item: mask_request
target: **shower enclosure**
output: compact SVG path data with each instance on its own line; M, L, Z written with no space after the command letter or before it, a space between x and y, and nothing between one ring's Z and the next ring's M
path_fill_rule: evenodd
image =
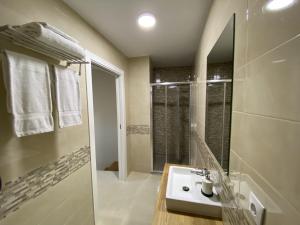
M207 80L206 99L206 117L205 136L205 140L207 144L224 170L226 171L228 170L229 162L230 135L231 106L232 92L232 79L225 79L223 80Z
M152 108L151 112L152 128L152 135L153 163L152 168L153 172L162 172L165 163L190 164L190 122L191 124L190 115L190 98L191 90L190 86L191 82L174 82L172 83L157 83L151 84Z

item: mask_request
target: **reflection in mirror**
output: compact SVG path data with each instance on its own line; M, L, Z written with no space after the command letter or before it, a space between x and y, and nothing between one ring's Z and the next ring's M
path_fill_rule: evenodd
M208 146L224 170L228 172L229 164L230 136L231 116L232 94L233 63L234 61L234 26L235 18L233 15L215 45L211 51L207 58L207 77L206 100L206 110L205 133L205 140Z

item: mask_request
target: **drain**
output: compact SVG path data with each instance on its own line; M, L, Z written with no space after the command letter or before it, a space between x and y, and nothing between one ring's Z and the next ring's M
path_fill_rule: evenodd
M189 187L185 186L182 187L183 191L189 192L188 191L190 190Z

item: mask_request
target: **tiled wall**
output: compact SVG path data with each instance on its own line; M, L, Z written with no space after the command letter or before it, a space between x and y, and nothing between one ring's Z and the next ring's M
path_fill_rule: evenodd
M0 165L0 175L4 183L15 180L19 177L23 178L29 173L39 168L43 168L51 162L55 162L63 157L67 157L75 151L84 146L89 145L89 137L86 92L85 67L82 66L82 74L80 78L82 103L82 112L83 124L79 126L66 128L62 129L58 129L58 125L56 109L54 107L55 131L38 135L34 135L20 138L16 138L13 134L11 124L11 116L7 113L6 104L6 96L2 76L2 70L0 67ZM92 217L93 209L89 163L85 165L65 179L48 189L40 195L27 201L17 210L0 221L0 225L30 225L39 224L43 225L54 224L74 224L72 225L94 224ZM24 1L14 0L0 0L0 24L17 25L34 21L44 21L56 27L77 39L83 47L112 63L125 71L125 81L127 74L127 58L123 55L72 10L60 0L28 0ZM10 45L6 42L0 39L0 48L13 50L54 63L58 63L46 57L28 50ZM23 196L15 195L15 200L12 205L17 204L28 198ZM0 194L1 211L9 201ZM40 187L31 191L39 191L39 188L44 188L42 182ZM52 177L50 176L45 179L51 182ZM10 188L12 196L15 189ZM78 64L73 67L78 71ZM6 203L2 203L5 199ZM91 218L87 221L87 217Z
M4 218L0 220L0 225L52 225L56 224L61 225L94 225L94 219L93 210L91 210L91 205L93 205L93 199L90 193L91 188L91 177L86 175L91 173L90 168L90 164L86 162L86 164L55 185L50 187L46 191L21 205L19 209L10 213Z
M61 157L57 160L49 163L31 171L23 176L19 177L15 180L11 180L6 182L3 186L3 188L0 193L0 225L1 223L1 219L5 218L8 215L17 210L28 201L33 200L45 192L50 188L56 185L63 180L85 165L90 161L90 147L84 147L76 151Z
M232 79L233 71L233 63L231 62L227 62L229 63L209 63L207 66L207 80L212 80L214 79L214 75L219 75L220 77L220 79Z
M151 80L150 78L151 83L155 83L156 81L156 79L160 79L160 82L177 82L194 81L195 79L194 68L190 66L185 66L187 67L171 67L153 68L151 75Z
M227 0L225 1L214 1L200 42L196 64L196 73L198 77L198 85L193 92L194 105L193 118L199 139L203 140L205 128L205 102L206 84L205 86L207 57L209 53L231 16L236 12L235 54L233 92L233 105L232 128L230 160L230 181L223 175L225 191L231 189L232 193L226 191L222 198L224 206L223 217L225 224L243 224L245 220L252 224L248 208L250 190L256 194L266 208L265 225L299 224L300 218L300 184L298 173L300 169L299 159L300 113L299 101L300 65L300 28L298 22L300 18L300 2L296 1L291 7L271 12L266 9L267 0ZM198 149L194 154L200 154ZM193 143L193 149L197 149Z
M127 128L127 135L138 134L143 134L147 135L150 134L150 129L149 125L128 125Z
M127 143L129 155L128 160L128 164L129 170L133 171L144 172L150 172L151 168L151 156L150 133L150 65L150 61L149 57L140 57L136 58L129 59L129 68L127 88L127 119Z
M224 172L222 168L213 154L203 139L199 135L194 129L192 132L192 138L191 142L192 146L192 165L198 168L206 168L212 171L211 177L214 182L215 187L220 197L223 206L222 210L223 220L225 225L253 225L249 221L244 215L242 211L238 209L238 206L236 201L236 197L233 190L232 183L229 178Z

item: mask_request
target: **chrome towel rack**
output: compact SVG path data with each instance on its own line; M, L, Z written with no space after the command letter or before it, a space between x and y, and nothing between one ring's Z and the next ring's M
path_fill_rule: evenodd
M7 25L0 27L0 36L12 42L13 44L24 47L31 50L42 54L60 61L65 61L69 67L70 64L86 64L90 63L86 61L63 50L49 45L34 38L17 30L17 26L14 26Z

